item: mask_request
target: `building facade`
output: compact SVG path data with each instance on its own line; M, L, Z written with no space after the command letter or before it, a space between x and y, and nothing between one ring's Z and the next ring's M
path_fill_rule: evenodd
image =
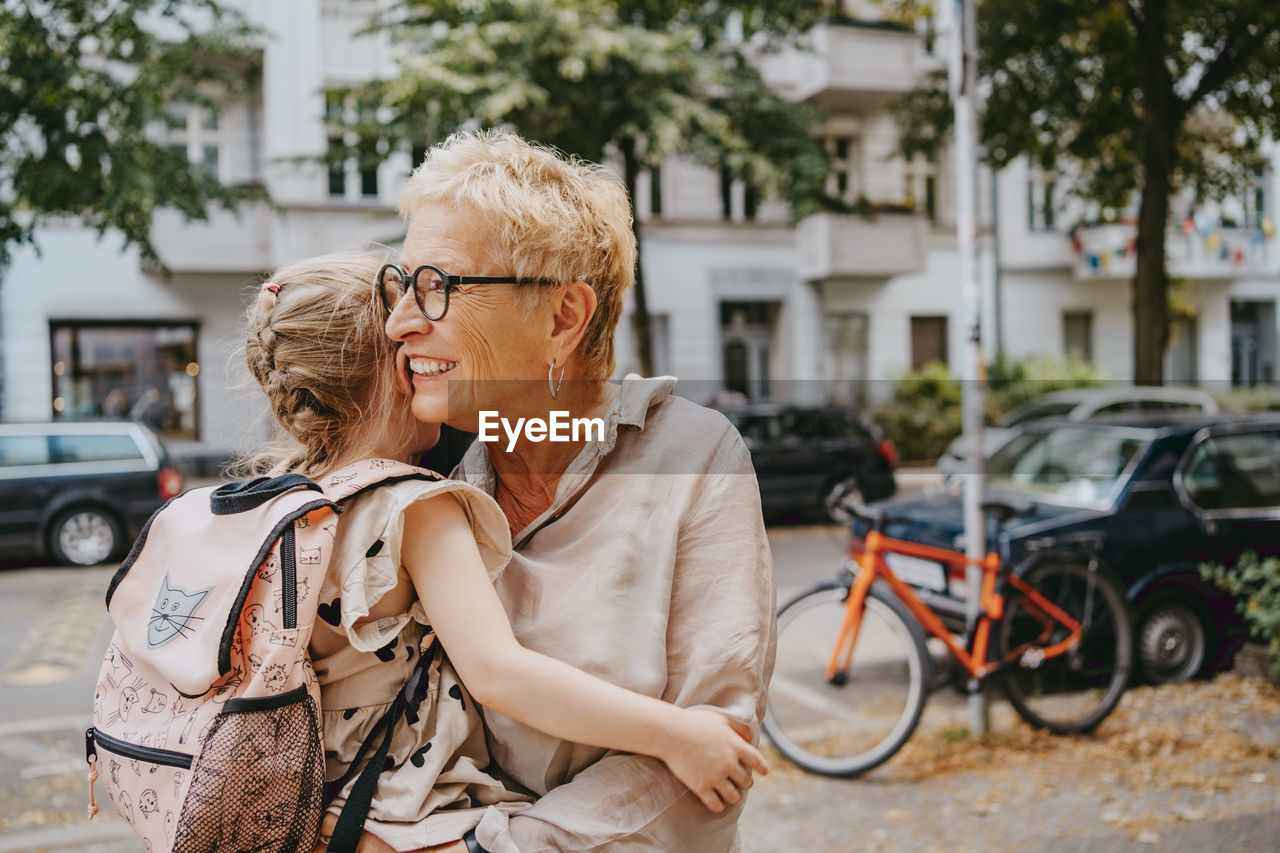
M394 246L404 233L393 207L412 162L410 151L390 151L375 170L353 161L328 167L314 159L341 141L331 122L350 105L326 99L323 90L388 72L386 44L360 32L377 3L333 0L277 0L240 5L266 32L248 96L213 112L194 105L172 105L179 126L166 141L227 182L261 182L274 202L192 224L165 213L154 222L154 242L172 275L165 277L140 262L137 252L70 222L41 230L36 250L19 249L0 283L0 348L3 352L3 414L8 421L87 416L133 416L155 424L182 454L215 458L262 440L267 425L239 358L238 320L266 270L302 257L378 241ZM905 161L897 152L897 132L886 105L945 62L947 20L912 30L875 21L876 5L848 2L845 16L816 26L803 47L761 59L766 80L789 96L820 104L829 116L817 132L836 165L827 190L870 215L820 214L792 224L784 205L754 200L739 182L676 158L641 176L636 201L657 371L754 399L860 404L884 395L901 373L932 361L961 364L970 325L961 305L951 159ZM1078 353L1118 380L1130 376L1132 335L1128 280L1132 274L1134 226L1123 213L1099 218L1068 198L1062 182L1020 164L979 179L984 347L1014 357ZM1271 168L1248 195L1201 211L1183 204L1169 238L1170 272L1181 279L1167 373L1172 381L1259 383L1276 380L1280 253L1272 225L1279 169ZM637 368L629 321L619 328L619 374Z

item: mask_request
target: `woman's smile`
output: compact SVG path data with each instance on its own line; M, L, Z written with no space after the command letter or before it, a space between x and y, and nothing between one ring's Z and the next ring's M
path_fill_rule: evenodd
M421 357L408 356L406 361L413 380L427 380L436 378L455 369L460 362Z

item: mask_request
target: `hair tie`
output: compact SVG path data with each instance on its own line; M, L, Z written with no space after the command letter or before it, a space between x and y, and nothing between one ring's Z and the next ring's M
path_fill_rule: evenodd
M262 290L269 291L278 296L281 285L277 283L268 281L262 285Z

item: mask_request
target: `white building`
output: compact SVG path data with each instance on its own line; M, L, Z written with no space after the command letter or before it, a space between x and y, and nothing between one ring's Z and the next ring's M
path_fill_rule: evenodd
M217 455L258 442L266 429L237 357L237 320L265 271L295 259L375 240L393 244L404 232L393 206L412 159L408 152L392 152L380 168L362 173L354 161L336 170L301 162L332 144L326 118L347 106L324 101L324 87L358 82L380 71L386 52L375 37L357 36L373 4L338 0L278 0L241 5L267 32L248 98L228 103L215 114L194 106L174 105L187 126L168 140L227 182L261 181L276 204L217 214L209 224L186 224L167 214L155 222L155 243L173 274L168 280L141 265L137 253L72 223L41 230L38 251L20 249L0 282L0 342L4 355L3 412L8 420L128 413L157 421L181 453ZM885 105L943 60L948 41L880 24L843 20L819 25L810 35L812 48L768 59L763 71L779 90L826 106L831 117L819 131L838 168L828 189L851 203L861 197L880 211L872 218L824 213L791 226L783 205L750 199L742 185L675 159L642 178L636 200L658 371L773 399L864 399L912 367L936 360L960 364L968 323L961 310L950 160L903 162ZM988 239L982 259L987 353L999 343L1010 356L1081 352L1118 380L1130 376L1132 337L1127 279L1132 274L1131 225L1116 223L1067 231L1081 214L1053 186L1044 205L1046 179L1019 165L1000 174L995 194L986 175L979 181L983 227L989 235L994 198L999 228L999 274ZM1188 280L1179 296L1195 313L1176 320L1169 375L1174 380L1268 382L1276 380L1280 244L1260 234L1280 190L1274 167L1247 201L1222 205L1235 227L1199 219L1190 235L1177 228L1170 238L1171 272ZM619 372L635 368L628 322L619 329Z

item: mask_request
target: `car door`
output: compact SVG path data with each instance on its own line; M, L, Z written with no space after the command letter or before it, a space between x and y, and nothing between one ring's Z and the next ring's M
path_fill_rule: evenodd
M42 433L13 433L0 435L0 543L10 547L28 547L38 542L43 508L50 497L54 486L48 474L50 461L48 437Z
M1280 556L1280 424L1236 426L1206 431L1198 437L1177 474L1177 485L1185 501L1200 519L1209 562L1233 565L1243 550L1253 550L1261 556Z

